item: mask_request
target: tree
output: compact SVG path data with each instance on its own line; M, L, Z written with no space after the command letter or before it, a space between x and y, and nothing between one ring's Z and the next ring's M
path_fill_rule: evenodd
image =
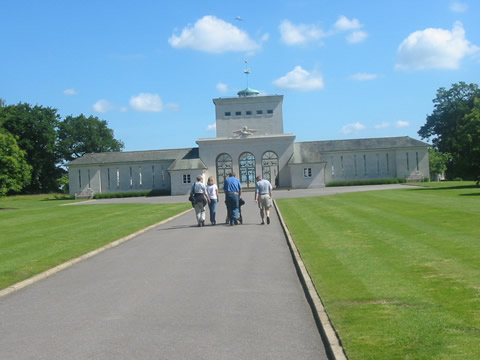
M452 85L451 89L440 88L437 92L437 97L433 100L434 104L434 111L427 118L426 124L421 127L418 133L423 139L431 139L435 149L442 153L447 153L451 154L451 161L448 163L447 174L450 178L459 177L465 179L476 179L480 174L479 142L480 138L480 111L479 107L480 95L480 90L476 84L468 84L462 82Z
M11 105L0 107L0 126L15 136L19 147L26 152L26 159L28 163L32 168L32 175L30 184L23 189L23 192L31 193L50 192L58 190L57 180L64 171L57 167L58 161L56 153L56 142L57 134L56 129L58 124L59 116L56 109L42 107L37 105L33 107L25 103L20 103L17 105Z
M25 185L29 183L31 174L31 168L25 159L26 155L25 151L20 149L14 136L0 128L0 198L10 192L20 192Z
M57 147L59 156L66 161L70 161L74 159L82 156L87 153L107 152L116 151L121 151L124 147L124 143L114 138L113 130L109 129L105 120L101 120L96 117L90 116L87 118L82 114L76 117L70 116L66 117L65 120L59 123L58 134L58 145Z
M440 175L444 174L447 169L448 162L451 160L451 155L447 153L442 153L433 148L429 148L429 166L430 174L432 178L436 178Z

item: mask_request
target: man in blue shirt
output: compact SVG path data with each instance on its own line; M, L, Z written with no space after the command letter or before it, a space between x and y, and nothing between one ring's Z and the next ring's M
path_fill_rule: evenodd
M236 178L236 174L232 171L229 176L224 182L225 202L227 207L228 219L230 226L237 225L239 216L239 199L241 195L242 191L242 187L240 181Z

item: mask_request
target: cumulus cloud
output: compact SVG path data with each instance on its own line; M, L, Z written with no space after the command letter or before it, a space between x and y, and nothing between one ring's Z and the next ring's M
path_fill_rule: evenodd
M279 27L282 42L288 45L298 45L305 44L309 42L316 41L327 35L321 30L321 29L314 25L300 24L296 25L288 20L283 20Z
M458 13L462 13L467 11L468 7L469 6L465 3L458 1L453 1L450 6L450 10L453 12Z
M357 43L363 42L368 36L368 33L364 31L354 31L346 37L347 41L352 44Z
M214 124L209 124L206 129L206 131L207 131L211 132L216 131L216 123L212 123Z
M388 122L383 122L374 126L376 127L374 128L378 129L382 129L390 127L390 123Z
M395 67L402 70L444 69L458 69L462 58L473 53L477 52L479 48L468 41L465 36L465 31L461 22L456 22L451 31L443 29L433 28L428 28L422 31L417 31L409 35L400 45L398 49L398 61Z
M366 128L365 125L362 124L358 122L354 122L356 123L351 123L344 126L342 128L340 131L342 134L349 134L361 131L365 129Z
M219 91L221 93L226 93L228 92L228 88L227 84L225 84L221 82L220 82L216 85L217 91Z
M132 96L130 99L130 105L134 110L142 112L159 112L163 111L164 107L161 97L157 94L144 93L140 93L140 94L136 96Z
M105 113L113 109L114 107L108 100L104 99L101 99L97 101L93 106L94 111L98 113Z
M308 91L317 90L323 89L324 83L322 75L318 73L314 72L310 73L302 68L301 66L296 66L292 71L281 77L273 82L279 89L292 90Z
M337 31L348 31L358 29L362 27L363 26L359 21L358 19L353 19L351 20L346 17L347 16L341 15L335 24L334 27Z
M400 121L396 121L395 126L395 127L400 128L402 128L410 126L410 123L406 121L398 120Z
M358 81L367 81L376 79L378 76L377 74L365 73L358 73L351 76L351 79Z
M68 89L66 89L64 90L64 94L69 95L74 95L78 94L78 91L76 89L72 88Z
M200 19L192 26L188 26L183 29L179 35L173 35L167 40L173 48L189 48L200 51L215 53L246 51L254 51L260 48L259 44L250 38L246 32L229 23L222 20L214 16L205 16Z

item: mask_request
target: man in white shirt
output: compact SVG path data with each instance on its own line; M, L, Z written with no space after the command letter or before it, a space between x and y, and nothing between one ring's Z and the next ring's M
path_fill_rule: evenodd
M255 197L255 201L258 205L260 209L261 223L262 225L265 224L264 220L265 214L267 218L267 224L270 224L270 208L272 205L272 187L271 183L267 180L263 179L260 174L256 179L257 180L256 185Z

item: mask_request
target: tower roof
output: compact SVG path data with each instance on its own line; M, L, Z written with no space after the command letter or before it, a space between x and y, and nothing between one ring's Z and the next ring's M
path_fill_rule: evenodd
M245 97L256 96L261 93L257 90L253 89L247 87L247 88L238 92L237 95L240 97Z

